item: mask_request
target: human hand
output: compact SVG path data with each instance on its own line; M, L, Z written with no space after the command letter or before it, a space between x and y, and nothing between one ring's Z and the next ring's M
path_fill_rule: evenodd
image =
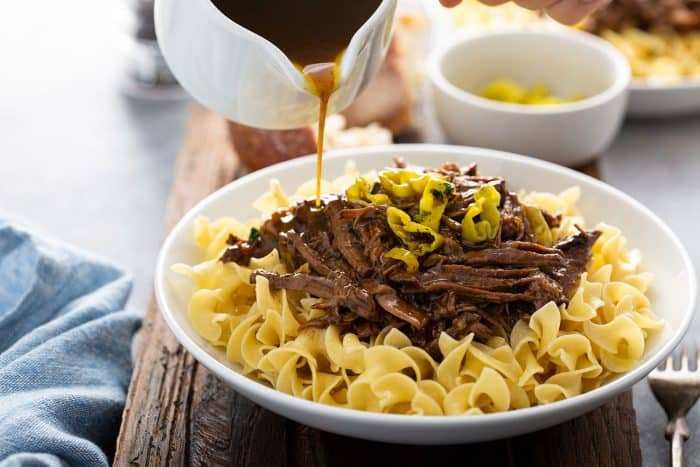
M516 4L527 9L534 10L544 10L553 19L561 23L570 25L578 22L607 2L607 0L513 0ZM478 0L489 6L497 6L508 2L510 0ZM461 3L462 0L439 0L445 7L453 7Z

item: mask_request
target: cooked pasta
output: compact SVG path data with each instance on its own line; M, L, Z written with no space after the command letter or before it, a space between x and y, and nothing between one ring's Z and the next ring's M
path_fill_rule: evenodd
M657 32L649 32L634 28L626 28L619 32L606 30L600 34L623 53L629 62L634 77L654 82L668 83L680 81L686 79L700 79L700 31L678 32L671 31Z
M660 12L646 13L645 22L651 17L656 26L651 28L629 27L640 22L637 17L640 13L635 7L624 2L617 2L612 9L610 6L601 9L592 17L575 26L576 29L585 29L605 39L623 53L630 65L633 77L651 83L667 84L687 80L700 79L700 29L688 30L670 28L668 22L660 13L672 16L673 1L667 8L659 4ZM541 12L528 10L511 3L490 7L475 0L465 0L457 7L444 10L450 22L458 30L503 29L529 27L540 29L559 29L564 28ZM656 2L646 2L642 9L653 6Z
M476 0L464 0L459 6L444 10L451 23L458 29L497 29L522 26L532 26L558 28L563 27L550 19L542 12L525 9L512 3L506 3L494 7L486 5Z
M210 220L202 217L194 224L194 241L201 250L203 262L195 265L174 264L173 270L190 278L194 287L187 313L194 330L211 345L225 350L228 361L240 367L241 373L287 394L328 405L375 412L421 415L471 415L519 409L569 398L603 385L617 374L629 371L641 360L649 337L665 325L653 315L647 294L652 275L641 270L639 251L627 250L620 230L603 223L596 228L603 234L594 245L592 259L568 305L545 304L527 319L519 319L508 336L493 336L486 342L477 342L471 334L458 340L443 332L439 338L440 359L435 358L396 328L386 327L377 335L364 340L333 325L322 329L302 329L302 325L324 313L315 306L320 300L293 290L274 290L263 276L250 285L251 272L256 269L288 273L276 249L263 258L253 258L249 267L219 261L229 235L244 237L257 222L240 223L230 219ZM571 234L584 222L575 207L580 191L576 187L559 194L533 193L521 195L525 202L563 215L559 228L551 232L557 240ZM288 197L274 180L270 191L255 203L266 214L313 194L312 184L304 184L296 194ZM324 185L326 192L339 192L351 184L358 174L351 165L347 175Z

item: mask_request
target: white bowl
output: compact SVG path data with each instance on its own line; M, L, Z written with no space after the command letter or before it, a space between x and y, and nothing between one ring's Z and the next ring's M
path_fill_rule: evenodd
M651 300L653 311L668 323L661 335L650 343L642 361L636 368L599 388L570 399L542 406L507 412L474 416L417 417L401 415L371 413L327 406L297 398L277 391L241 375L236 366L227 362L224 352L209 345L194 331L186 316L190 290L170 268L173 264L182 262L192 264L201 261L201 254L193 242L193 221L202 214L214 219L227 216L246 220L257 215L251 205L256 198L267 190L270 178L277 178L285 190L293 191L303 180L314 176L315 159L311 157L296 159L272 166L235 181L206 198L184 216L167 238L159 255L155 276L156 297L165 320L179 341L200 362L239 393L271 411L312 427L344 435L380 441L419 444L442 444L481 441L507 437L541 429L580 415L597 407L643 378L667 356L683 337L693 316L696 284L692 265L683 247L670 229L649 210L628 196L601 182L577 172L539 160L485 149L434 145L398 145L340 151L328 155L325 160L325 174L328 178L341 175L347 162L354 160L361 172L390 166L392 156L399 154L412 164L435 166L446 160L462 164L478 162L483 173L505 176L512 188L558 192L575 184L582 189L581 210L591 226L600 221L608 221L620 227L628 238L630 247L640 248L644 256L644 267L655 274Z
M700 114L700 80L695 79L673 83L650 83L640 80L633 80L630 86L628 110L627 114L633 117L669 117L696 114Z
M610 44L589 34L572 31L524 31L483 32L465 36L443 47L434 54L428 68L434 92L434 100L438 117L450 142L516 152L571 166L578 165L602 153L609 145L617 133L624 115L630 74L629 66L624 57ZM582 95L589 97L581 101L553 106L526 106L488 100L477 95L491 80L510 78L527 87L541 82L547 84L553 95L564 96Z

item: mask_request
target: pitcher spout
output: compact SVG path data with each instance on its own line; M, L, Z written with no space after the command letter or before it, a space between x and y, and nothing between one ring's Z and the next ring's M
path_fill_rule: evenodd
M375 70L382 61L390 43L394 17L398 0L383 0L372 15L353 36L347 48L343 53L340 65L340 87L351 80L354 74L363 74L357 68Z
M196 100L227 118L250 126L273 129L286 129L302 127L318 121L319 101L298 67L273 43L234 22L215 6L213 0L156 0L155 9L156 30L163 54L170 68L180 83ZM379 67L387 49L397 0L383 0L371 16L353 36L341 60L335 81L337 86L328 103L328 113L336 113L349 106Z

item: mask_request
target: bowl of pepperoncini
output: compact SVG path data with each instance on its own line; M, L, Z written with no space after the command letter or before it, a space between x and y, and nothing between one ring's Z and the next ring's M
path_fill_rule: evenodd
M429 75L433 87L436 112L450 142L529 154L539 158L569 166L579 165L602 153L611 143L618 131L625 112L630 75L629 66L620 53L604 41L584 33L572 31L527 31L485 32L459 38L434 53L429 65Z

